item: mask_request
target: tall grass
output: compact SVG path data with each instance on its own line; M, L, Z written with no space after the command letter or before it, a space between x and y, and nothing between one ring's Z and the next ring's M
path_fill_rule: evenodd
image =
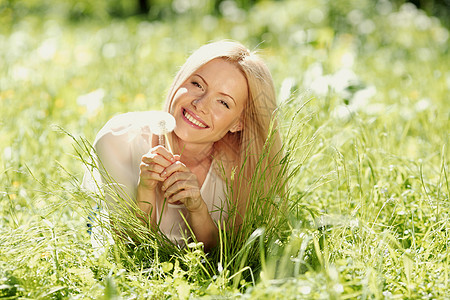
M177 246L167 239L158 227L154 228L140 216L145 214L137 207L136 203L121 190L99 161L91 144L83 138L77 138L65 131L73 139L76 153L80 161L84 166L94 191L87 190L76 178L73 196L84 213L92 222L93 243L100 246L97 251L109 251L116 257L121 259L123 264L134 271L153 269L155 265L159 266L162 261L173 265L174 260L187 270L188 277L195 276L195 281L210 282L213 276L219 276L223 282L233 282L233 288L245 287L247 280L254 285L259 277L259 273L267 255L271 256L270 249L265 248L266 244L278 239L286 240L292 225L291 211L297 206L298 202L287 203L290 197L288 186L293 177L297 175L301 161L294 161L295 152L310 153L314 145L314 136L301 147L298 132L300 122L295 124L299 111L294 114L294 118L284 135L285 145L267 165L269 151L278 128L272 127L252 177L247 183L249 190L247 211L238 230L233 230L234 224L225 224L225 228L219 228L219 245L210 253L204 254L202 244L194 240L190 242L186 240L187 247ZM234 203L229 202L228 223L232 223L238 213ZM278 180L267 187L268 172L273 172L269 167L278 173L270 175ZM228 195L233 193L233 184L228 181ZM234 180L242 180L242 174L234 174ZM114 200L114 205L105 205ZM308 155L304 155L303 160L307 159Z
M0 297L8 298L202 298L396 299L449 299L449 192L448 174L449 82L448 29L440 25L439 21L408 4L397 9L385 1L346 1L329 2L262 1L241 20L202 15L196 11L166 22L150 22L140 19L97 21L87 20L74 24L53 16L47 19L31 15L1 27L0 47ZM208 41L233 37L252 47L260 46L273 74L280 99L280 128L285 143L283 172L288 180L287 209L280 213L256 207L244 230L237 233L221 230L221 245L211 253L205 254L198 242L180 249L162 241L135 217L126 218L114 217L116 223L132 224L136 232L130 239L118 239L103 252L93 248L86 223L93 206L103 202L103 196L79 189L84 163L88 165L89 144L100 127L114 114L125 111L159 109L172 77L189 52ZM275 187L267 205L279 201ZM78 143L52 125L57 124L71 134ZM252 182L256 185L264 178L262 169ZM267 219L257 217L262 212L272 216Z

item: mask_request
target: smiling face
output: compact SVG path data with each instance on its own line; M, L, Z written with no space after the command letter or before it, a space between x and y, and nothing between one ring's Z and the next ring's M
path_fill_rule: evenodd
M170 112L174 116L176 121L175 134L183 141L189 143L213 143L223 138L229 131L234 132L242 129L241 116L248 97L248 89L246 79L242 73L233 63L229 62L224 59L218 58L207 63L192 74L180 87L176 92L174 96Z

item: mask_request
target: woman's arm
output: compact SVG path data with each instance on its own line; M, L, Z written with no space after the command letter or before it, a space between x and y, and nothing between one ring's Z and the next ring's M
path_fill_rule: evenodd
M173 204L182 202L189 213L187 219L189 225L198 241L203 242L206 251L216 246L218 239L218 230L208 210L207 206L200 193L200 189L196 175L191 172L182 162L177 161L163 171L162 176L166 176L167 178L162 185L162 190L168 202Z
M156 228L156 190L150 190L139 184L137 189L137 193L136 198L138 208L145 214L141 215L137 213L137 217L141 219L145 223L149 225L153 228Z
M98 161L98 166L107 205L112 211L118 211L131 206L134 201L136 184L133 178L135 178L133 172L130 159L131 155L131 149L128 143L129 136L127 130L120 130L128 126L120 126L120 122L115 122L116 118L113 119L107 123L97 136L93 146L95 148Z
M140 166L140 174L136 198L138 208L146 215L142 216L137 216L142 220L150 225L154 228L156 228L156 191L158 182L162 182L167 178L160 174L176 160L171 153L161 146L157 146L149 150L148 154L143 155Z
M219 232L211 216L205 203L202 198L200 207L196 210L189 210L188 222L195 235L197 240L203 242L206 251L213 248L217 245Z

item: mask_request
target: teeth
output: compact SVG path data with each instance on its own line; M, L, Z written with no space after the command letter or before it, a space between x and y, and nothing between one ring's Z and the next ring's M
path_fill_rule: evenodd
M206 128L206 126L197 120L186 111L185 110L184 115L189 121L198 126L204 128Z

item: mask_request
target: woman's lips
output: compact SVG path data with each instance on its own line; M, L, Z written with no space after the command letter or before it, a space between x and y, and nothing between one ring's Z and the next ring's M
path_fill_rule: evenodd
M205 129L210 127L206 124L191 112L184 108L182 108L182 116L185 121L189 123L188 124L195 128L200 129Z

